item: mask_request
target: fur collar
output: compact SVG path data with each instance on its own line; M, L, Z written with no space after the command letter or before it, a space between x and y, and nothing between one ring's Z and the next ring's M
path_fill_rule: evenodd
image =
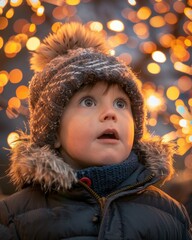
M74 170L66 163L61 158L56 155L54 151L50 149L46 146L41 148L33 146L29 143L29 139L25 139L18 143L11 151L11 163L9 171L9 175L14 185L19 189L26 184L37 183L41 184L42 188L48 190L54 189L58 191L70 188L77 180ZM170 179L174 172L173 167L173 158L174 148L172 144L162 143L161 139L156 137L151 140L142 140L136 145L135 150L141 162L154 173L159 176L165 181Z

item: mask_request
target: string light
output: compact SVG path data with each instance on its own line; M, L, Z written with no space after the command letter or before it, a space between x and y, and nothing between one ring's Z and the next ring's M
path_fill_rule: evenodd
M192 82L191 77L192 73L192 69L189 63L191 56L190 50L192 45L192 14L191 3L187 3L183 1L176 1L171 5L165 1L156 1L152 4L144 6L137 5L137 1L133 0L128 0L126 8L122 9L121 14L124 19L112 19L104 24L101 20L88 22L87 25L91 30L99 32L105 36L111 48L110 53L112 55L118 54L119 59L132 66L137 59L137 53L139 52L150 60L143 63L143 69L148 76L156 77L160 78L168 62L172 65L173 71L180 74L174 85L167 87L166 91L154 84L144 83L143 86L149 117L147 124L151 127L156 126L160 114L164 116L167 105L167 101L175 102L175 112L168 117L169 124L173 125L176 130L164 135L167 140L177 140L180 155L185 154L192 146L192 101L191 94ZM45 24L47 10L43 3L47 1L31 0L0 0L0 28L1 32L0 41L0 50L5 56L11 60L15 58L21 54L23 49L30 51L35 51L40 43L38 35L39 31L39 26ZM23 82L25 79L23 70L16 67L8 71L1 69L0 74L0 94L3 94L8 86L14 85L16 89L13 95L7 101L6 113L8 118L16 118L20 114L28 116L27 110L24 106L28 96L28 89ZM70 20L74 20L81 21L78 12L77 6L82 4L80 0L68 0L64 1L50 1L54 7L49 19L54 18L51 27L53 33L57 31L63 22ZM3 34L10 26L11 21L15 18L17 9L24 3L31 11L31 16L27 19L17 17L12 25L13 34L6 39ZM183 31L182 35L175 36L172 32L166 30L177 25L179 25ZM179 99L180 95L186 93L189 98L188 105ZM119 54L118 47L120 48L124 45L130 49ZM153 32L157 32L158 41L151 37ZM182 13L183 18L178 18ZM107 34L106 29L111 31Z

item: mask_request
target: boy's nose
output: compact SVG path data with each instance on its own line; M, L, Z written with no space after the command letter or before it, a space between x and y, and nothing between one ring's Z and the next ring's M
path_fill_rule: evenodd
M100 114L100 121L102 122L107 120L111 120L116 122L117 120L117 116L114 110L113 109L109 109L104 111Z

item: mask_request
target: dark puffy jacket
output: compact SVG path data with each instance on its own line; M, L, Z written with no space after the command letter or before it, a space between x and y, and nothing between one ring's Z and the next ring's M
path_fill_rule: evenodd
M146 152L145 157L137 170L121 185L117 191L112 193L104 198L100 197L84 183L77 180L72 169L56 156L48 149L30 149L23 145L19 146L13 155L10 175L13 181L20 187L28 185L29 186L0 202L0 239L5 240L9 239L20 240L46 240L50 239L55 240L59 239L76 240L139 240L143 239L152 240L187 240L192 239L190 233L190 224L184 207L153 185L159 181L164 181L166 177L170 177L172 170L171 171L170 155L167 156L168 146L156 143L143 143L140 143L140 153Z

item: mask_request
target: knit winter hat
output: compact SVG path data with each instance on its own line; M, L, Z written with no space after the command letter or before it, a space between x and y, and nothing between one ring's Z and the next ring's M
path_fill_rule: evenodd
M143 134L145 115L143 98L140 90L137 84L137 79L131 69L115 57L110 55L106 40L98 33L90 30L80 23L67 23L62 25L56 33L51 34L44 39L37 50L33 54L30 60L31 68L36 72L30 83L29 105L30 109L30 134L31 142L40 147L48 145L53 149L55 144L57 130L59 126L61 117L66 105L74 94L83 87L90 84L94 84L99 81L104 81L107 83L115 83L121 86L130 99L135 126L135 142L141 139Z

